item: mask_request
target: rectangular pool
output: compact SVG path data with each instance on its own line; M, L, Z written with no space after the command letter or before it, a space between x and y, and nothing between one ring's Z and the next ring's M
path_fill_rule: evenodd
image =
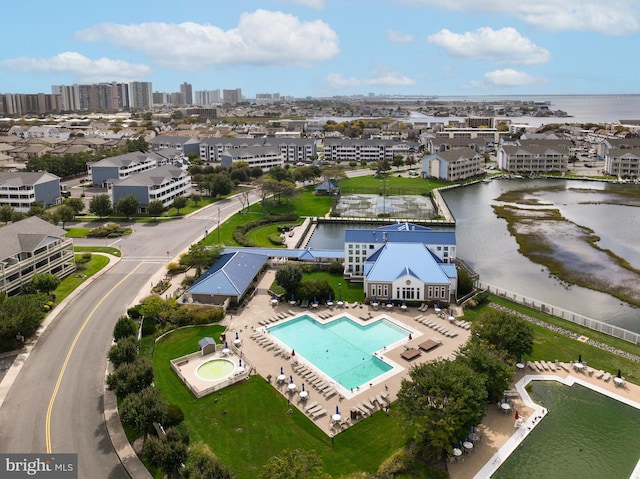
M267 328L270 334L327 376L348 390L356 388L391 370L392 366L372 353L408 337L410 331L385 319L381 319L362 325L348 317L342 317L323 323L307 315L304 315L281 324Z

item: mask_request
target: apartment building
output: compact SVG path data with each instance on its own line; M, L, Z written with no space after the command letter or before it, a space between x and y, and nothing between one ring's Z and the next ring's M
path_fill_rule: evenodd
M139 203L139 213L146 213L150 202L158 200L162 202L165 207L169 207L177 196L189 196L191 192L191 177L182 169L169 164L138 172L109 184L108 191L111 196L112 204L117 204L119 200L128 195L132 195L136 197Z
M443 151L425 156L422 160L422 165L421 176L424 178L436 178L447 181L458 181L480 175L484 172L484 158L481 154L470 148Z
M562 172L567 170L570 153L571 142L562 140L521 140L515 145L500 145L497 150L496 155L496 160L498 169L511 172L525 172L529 173L544 172Z
M417 150L418 144L402 141L370 139L369 140L331 138L325 138L322 150L325 160L330 161L345 162L349 162L353 161L358 162L364 161L369 162L374 162L383 160L392 161L395 155L407 155L413 153Z
M27 212L35 203L39 203L47 207L60 204L61 200L60 178L54 174L39 172L0 172L0 205L8 205L20 212Z
M109 183L125 178L133 174L155 168L166 160L163 157L155 153L132 152L132 153L105 158L88 166L88 172L91 178L92 185L104 187Z
M605 161L604 172L609 175L615 176L622 179L635 179L640 177L640 149L631 149L626 148L622 149L609 149L605 155Z
M225 150L220 157L221 166L228 168L235 162L242 162L247 163L249 167L260 167L265 171L275 166L284 166L284 159L282 153L276 148L272 146L257 146L231 150Z
M60 278L64 278L75 271L75 264L73 246L73 241L65 237L66 233L64 229L47 222L35 216L0 227L0 291L10 295L18 294L23 286L31 281L36 273L51 273Z

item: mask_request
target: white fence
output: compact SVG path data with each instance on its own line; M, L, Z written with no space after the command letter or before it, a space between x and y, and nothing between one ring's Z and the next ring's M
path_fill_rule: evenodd
M547 304L540 301L517 294L477 280L476 285L479 288L495 295L540 311L566 320L586 327L624 340L634 344L640 344L640 334L597 320L572 312L556 306Z

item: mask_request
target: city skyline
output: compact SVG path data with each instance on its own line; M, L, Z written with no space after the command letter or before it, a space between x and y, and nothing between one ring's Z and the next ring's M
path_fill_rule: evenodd
M634 82L640 68L627 54L640 29L640 0L612 0L605 4L591 0L524 0L515 4L507 0L472 1L466 0L386 0L361 1L302 0L238 1L216 8L202 0L187 0L178 7L164 0L155 1L152 9L134 11L123 0L114 0L108 9L75 0L67 0L36 15L27 3L9 3L5 10L6 25L4 37L16 39L0 58L0 93L51 93L51 86L111 82L152 82L154 92L179 92L183 83L191 83L193 91L240 88L247 99L265 92L297 97L329 97L337 95L437 95L628 94L639 92ZM37 33L38 41L19 39Z

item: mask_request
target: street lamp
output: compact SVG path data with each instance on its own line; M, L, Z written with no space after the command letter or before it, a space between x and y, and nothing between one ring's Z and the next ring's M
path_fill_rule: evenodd
M339 301L342 302L342 283L340 282L338 283L339 289Z

